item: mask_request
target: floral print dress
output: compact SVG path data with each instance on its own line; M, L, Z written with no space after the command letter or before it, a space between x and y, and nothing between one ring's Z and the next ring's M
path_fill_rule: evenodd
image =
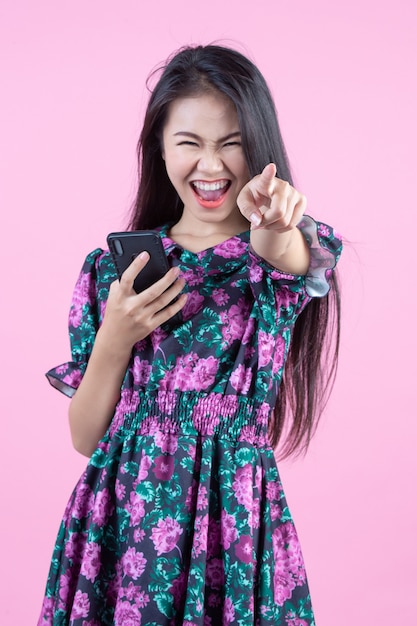
M341 241L331 228L305 216L299 225L311 248L311 267L306 277L283 274L255 254L249 246L249 231L233 237L216 246L196 254L183 249L167 236L169 226L159 229L170 264L180 266L189 296L179 325L171 326L169 322L135 345L112 420L68 502L55 545L39 625L195 626L264 625L312 626L314 622L303 558L267 434L269 417L275 404L294 322L311 298L328 293L327 279L341 252ZM105 309L109 287L116 275L109 253L98 249L88 255L75 288L69 318L72 361L51 370L47 375L52 385L72 397L80 383Z

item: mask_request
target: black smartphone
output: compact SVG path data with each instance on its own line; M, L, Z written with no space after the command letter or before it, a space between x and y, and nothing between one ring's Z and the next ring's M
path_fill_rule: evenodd
M141 252L146 251L150 255L150 259L137 276L134 281L133 288L138 293L146 289L164 276L170 268L160 235L157 231L149 230L141 230L139 231L118 232L110 233L107 237L107 241L112 259L116 268L117 273L119 280L123 273L132 262ZM181 316L179 313L168 321L178 323L181 321Z

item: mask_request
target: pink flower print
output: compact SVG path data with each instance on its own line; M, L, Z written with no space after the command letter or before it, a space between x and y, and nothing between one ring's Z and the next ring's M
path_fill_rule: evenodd
M249 564L253 560L252 556L253 548L253 542L252 537L243 535L241 535L238 542L235 546L235 550L237 558L243 562Z
M71 613L70 620L75 619L83 618L87 617L90 609L90 603L87 592L86 594L78 590L75 595Z
M197 480L193 479L192 483L188 489L186 498L185 502L186 508L187 506L188 511L192 512L194 510L196 497L197 495L198 485Z
M284 285L277 291L275 296L277 309L282 308L288 308L292 305L297 303L300 294L289 289L288 286Z
M152 528L151 538L154 544L155 549L158 555L169 552L176 547L179 538L183 532L183 530L175 519L170 517L158 520L157 526Z
M187 300L185 305L182 310L182 316L184 320L190 319L198 313L202 309L204 301L204 297L198 291L194 290L195 291L190 291L187 295Z
M208 536L207 551L207 557L209 558L218 555L220 551L221 531L220 522L211 519L209 522Z
M129 585L126 587L121 589L121 596L126 598L130 602L134 602L141 608L145 607L149 602L149 596L142 590L140 586L138 586L132 582L129 582Z
M308 622L306 620L302 619L297 616L293 614L290 614L286 615L286 620L287 626L308 626Z
M216 289L213 289L212 293L212 297L217 306L224 306L229 301L230 297L227 293L224 288L220 288Z
M252 529L256 529L260 527L260 502L259 498L255 498L253 502L253 505L251 519L251 525Z
M226 511L222 510L221 515L221 543L225 550L228 550L233 542L236 541L238 534L236 528L236 522L234 516L227 513Z
M115 487L115 491L116 497L119 501L123 500L126 494L126 489L125 485L122 484L119 479L116 479Z
M262 487L262 483L265 473L265 472L264 468L258 465L256 468L255 477L255 484L258 491L261 491Z
M141 387L145 387L149 381L151 372L151 366L147 360L141 360L137 355L134 359L133 368L133 377L135 386Z
M135 543L139 543L143 540L145 536L145 532L143 529L139 528L135 528L134 531L133 535L134 541Z
M276 572L274 574L274 600L278 606L283 606L285 602L291 598L295 585L292 579L288 576L283 576Z
M137 580L142 574L144 572L147 561L144 557L144 553L136 551L135 547L129 547L125 553L122 558L123 574L135 580Z
M205 275L204 274L204 269L201 267L195 267L197 268L186 270L188 271L181 272L181 278L183 278L190 287L195 286L204 282Z
M306 575L299 542L292 522L286 522L275 529L272 537L275 566L274 577L274 594L277 602L281 605L291 597L292 592L296 585L303 585L306 579Z
M224 568L222 559L214 558L207 562L206 569L206 575L208 586L214 589L221 589L224 584Z
M152 345L155 354L157 352L162 342L168 335L168 333L159 326L150 334L150 337Z
M100 570L101 566L100 556L101 552L101 546L94 542L89 542L86 546L81 567L81 574L87 579L94 583Z
M80 369L74 369L68 374L62 378L62 382L75 389L79 386L83 377L83 375Z
M77 519L81 519L87 516L91 511L93 504L94 499L94 495L92 491L88 485L84 484L80 484L77 489L73 505L72 512L73 517Z
M70 364L66 363L62 365L56 367L55 370L56 373L61 375L65 373L68 369L69 365Z
M256 432L256 427L251 425L246 425L241 428L238 439L240 442L244 442L249 443L253 445L257 443L259 439L259 437Z
M208 602L209 606L214 607L216 607L220 605L221 603L221 599L219 594L217 593L211 593L209 596Z
M330 231L328 227L325 224L321 223L318 226L318 233L323 237L328 238L330 235Z
M166 481L171 479L174 471L174 457L171 455L161 455L155 459L155 466L153 471L157 479Z
M230 377L230 382L233 388L239 393L246 395L249 391L252 378L252 372L251 368L246 368L240 363L237 368L233 371Z
M178 446L178 438L176 434L169 432L165 432L158 430L155 434L155 441L156 445L160 448L162 452L170 454L174 454L177 450Z
M136 604L131 604L126 601L117 603L114 615L114 626L141 626L141 617L140 613L139 608Z
M85 273L81 273L75 287L69 316L69 324L75 328L79 327L81 323L83 314L83 309L85 305L90 306L94 305L95 297L94 292L90 283L90 275Z
M70 597L71 598L76 587L76 579L73 575L72 570L68 570L60 576L59 587L59 597L65 605Z
M121 396L118 404L116 414L122 413L123 417L125 413L135 412L139 404L139 396L137 391L132 391L132 389L122 389Z
M195 519L194 528L194 532L192 548L192 556L197 557L201 552L206 552L207 548L208 524L208 514L203 516L197 515Z
M171 391L167 391L163 390L159 392L156 399L160 410L168 415L171 415L176 405L177 397L175 393L173 393L173 389L171 384ZM160 384L162 390L163 386L164 378L160 383ZM165 377L170 374L170 372L165 373Z
M191 384L191 389L197 391L201 391L206 389L214 383L216 374L218 369L218 359L212 356L208 357L209 358L199 360L193 370L190 382Z
M249 344L251 342L255 332L255 319L250 316L246 323L244 332L241 341L243 345ZM245 357L247 358L251 356L250 351L254 349L249 345L245 352Z
M250 282L253 283L257 283L261 282L264 273L262 267L257 263L252 262L250 266L249 274Z
M242 467L238 468L236 472L235 479L232 486L238 503L244 506L248 512L252 510L253 494L252 469L251 464L247 464Z
M192 416L193 424L196 430L202 434L209 435L213 435L216 427L220 421L219 415L212 411L208 406L205 398L200 398L193 409Z
M187 572L182 571L178 577L174 580L170 589L170 593L172 594L174 607L178 610L182 606L183 600L187 586Z
M70 535L68 540L65 545L64 553L67 558L72 560L72 563L76 565L81 563L84 552L86 541L86 535L83 533L74 532L70 534Z
M108 519L112 514L114 510L114 505L112 502L110 493L108 487L97 493L96 498L94 503L93 516L92 518L93 522L99 526L104 526L107 522Z
M240 298L237 304L232 305L229 309L220 313L220 318L223 323L222 330L223 341L229 346L234 340L241 340L244 334L246 326L249 309L249 305L244 298Z
M197 510L201 511L205 509L208 505L207 490L205 486L200 486L198 490L197 501L197 507L196 505Z
M139 525L142 519L145 515L144 500L135 492L130 492L130 502L127 504L126 509L130 515L130 526L135 526Z
M285 341L281 335L278 335L276 341L275 350L273 360L273 365L272 372L275 376L280 370L284 364L285 353L286 347Z
M145 591L140 588L138 588L136 592L135 600L137 605L141 608L143 608L148 604L150 600L149 596Z
M148 475L148 471L151 466L152 462L149 456L147 456L143 451L140 463L137 481L135 481L135 486L146 479Z
M54 598L49 598L45 597L43 601L41 612L42 618L42 624L51 624L53 620L53 617L55 601Z
M247 250L247 244L245 243L239 238L235 236L225 241L214 247L213 253L224 258L238 258L244 254Z
M187 508L191 512L196 509L200 511L205 509L208 504L207 491L206 487L202 485L200 486L194 478L192 484L188 489L185 503Z
M271 503L275 501L275 502L280 500L282 492L282 487L279 481L268 481L266 487L266 496L267 500L271 502Z
M277 504L271 504L270 507L271 520L275 521L278 519L280 520L282 517L282 508Z
M233 622L235 618L235 611L233 602L230 597L226 597L224 604L223 613L223 622L222 626L227 626Z
M261 330L260 330L258 335L259 345L259 367L264 367L268 365L271 361L274 347L274 339L272 335Z

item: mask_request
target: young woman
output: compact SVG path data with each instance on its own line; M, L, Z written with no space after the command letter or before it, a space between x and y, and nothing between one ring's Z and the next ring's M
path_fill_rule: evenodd
M153 626L185 624L191 626L288 624L294 626L315 624L302 555L277 470L273 451L279 440L284 456L305 449L313 433L321 404L333 375L338 338L330 298L339 306L333 270L341 251L341 241L331 228L304 215L307 200L294 189L271 95L259 70L239 52L217 46L182 48L167 63L149 101L139 145L139 188L129 227L159 231L171 268L163 278L138 295L132 283L149 259L147 252L137 256L118 282L109 253L98 248L87 257L76 286L69 320L73 360L48 372L49 382L72 398L69 413L74 447L91 459L68 504L58 536L39 624L86 626L106 624ZM180 311L181 322L173 324L172 317ZM336 350L329 362L328 344ZM326 374L322 363L332 364Z

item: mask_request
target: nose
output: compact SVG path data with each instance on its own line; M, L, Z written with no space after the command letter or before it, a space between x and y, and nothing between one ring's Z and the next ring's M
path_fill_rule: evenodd
M217 150L213 148L207 148L201 153L198 164L198 169L201 173L205 173L211 175L216 174L223 171L223 163Z

